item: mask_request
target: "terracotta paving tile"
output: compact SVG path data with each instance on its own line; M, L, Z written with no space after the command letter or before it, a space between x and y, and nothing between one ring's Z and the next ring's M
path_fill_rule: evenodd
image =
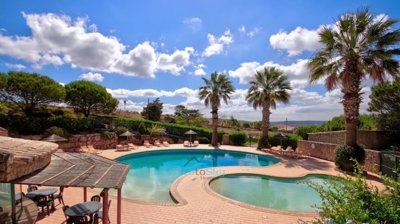
M192 174L178 178L171 186L171 192L181 203L175 206L170 206L137 202L125 199L122 202L122 223L127 224L196 224L215 223L222 224L226 223L233 224L249 223L272 224L298 223L299 220L314 220L315 213L284 212L275 210L256 207L233 201L217 194L210 189L208 185L210 178L202 179ZM298 160L289 159L280 157L282 163L266 167L241 167L217 168L223 169L226 174L231 173L254 173L274 176L289 177L298 177L313 173L336 175L340 174L334 168L334 163L313 158ZM120 156L136 152L173 149L182 148L182 145L172 145L168 148L147 148L141 147L137 150L129 152L117 152L114 150L104 150L101 155L108 158L114 159ZM62 210L62 205L58 205L52 214L41 219L36 223L41 224L57 224L65 223L65 219ZM64 192L65 203L68 205L73 205L83 201L83 190L78 188L67 188ZM237 150L261 154L266 154L247 147L221 146L222 149ZM116 223L116 205L117 201L115 197L111 196L112 203L110 211L111 223ZM89 189L88 198L98 192ZM208 146L202 145L197 148L206 149L213 149ZM376 182L372 183L380 187L383 186Z

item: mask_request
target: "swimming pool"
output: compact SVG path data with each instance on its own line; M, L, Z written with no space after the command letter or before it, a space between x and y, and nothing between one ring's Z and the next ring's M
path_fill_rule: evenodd
M214 191L226 197L242 202L257 206L274 209L294 211L311 212L316 210L315 205L320 205L322 201L318 193L306 183L311 182L319 184L324 184L327 180L340 181L336 178L325 175L309 175L299 178L281 178L262 175L242 174L232 174L219 177L211 181L210 186Z
M223 150L213 150L193 149L191 150L183 149L177 150L161 150L138 153L128 155L117 158L116 160L130 165L131 168L128 174L122 190L122 197L148 202L169 203L174 203L169 193L171 184L180 176L189 172L193 172L199 175L219 175L224 174L223 171L217 171L212 167L229 166L266 166L278 163L279 161L276 157L235 151Z

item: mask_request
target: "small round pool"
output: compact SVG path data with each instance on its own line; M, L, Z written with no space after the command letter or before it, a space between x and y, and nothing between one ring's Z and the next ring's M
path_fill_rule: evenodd
M307 212L312 212L316 210L315 206L321 205L321 199L318 193L308 185L308 182L323 184L327 181L339 181L338 178L326 175L309 175L299 178L280 178L261 175L243 174L232 174L219 177L210 183L210 187L216 192L226 197L242 202L257 206L274 209Z
M174 203L169 192L171 184L180 176L186 173L191 172L201 176L208 175L206 176L224 175L223 171L213 169L213 167L228 166L266 166L278 163L278 159L274 157L236 151L220 150L213 150L193 149L191 150L183 149L177 150L161 150L138 153L131 154L117 158L116 160L130 165L131 168L128 174L122 190L123 197L147 202L168 203Z

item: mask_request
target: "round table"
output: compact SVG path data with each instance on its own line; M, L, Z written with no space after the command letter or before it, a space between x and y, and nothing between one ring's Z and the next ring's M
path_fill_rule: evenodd
M29 198L34 198L38 196L50 196L57 192L57 188L47 188L45 189L41 189L33 191L27 193L26 196Z
M65 214L66 216L75 217L80 216L80 217L93 214L94 213L98 211L102 208L102 204L100 202L96 202L93 201L89 202L85 202L77 204L65 210Z

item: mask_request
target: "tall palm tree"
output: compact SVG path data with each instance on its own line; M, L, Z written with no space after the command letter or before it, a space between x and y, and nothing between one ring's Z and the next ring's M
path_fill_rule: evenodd
M227 76L223 74L218 74L217 72L213 72L210 79L203 78L204 82L205 82L205 86L199 88L199 96L202 101L203 99L206 106L211 105L212 123L212 140L211 144L215 147L219 146L218 145L218 109L221 104L221 99L227 104L231 94L235 91L231 81L227 77Z
M259 143L258 148L269 147L268 136L270 116L271 113L270 108L275 109L277 102L288 103L290 98L288 91L292 89L288 81L288 76L285 75L280 71L274 67L266 67L263 72L257 71L255 75L255 81L251 81L250 84L251 85L246 96L246 100L253 105L254 109L257 109L258 107L262 108L262 137Z
M357 142L357 126L359 118L359 107L362 100L361 84L362 80L368 76L375 81L383 82L386 76L399 77L399 62L393 57L400 54L400 49L397 47L400 42L400 33L399 29L393 29L393 25L398 21L384 17L375 17L370 13L368 9L363 9L353 13L349 13L344 15L339 18L334 27L325 27L319 32L320 41L324 46L311 60L308 65L311 71L309 79L311 83L315 82L321 79L325 79L325 85L329 91L340 85L343 96L342 103L344 107L344 113L346 125L346 137L345 144L351 146L356 146Z

